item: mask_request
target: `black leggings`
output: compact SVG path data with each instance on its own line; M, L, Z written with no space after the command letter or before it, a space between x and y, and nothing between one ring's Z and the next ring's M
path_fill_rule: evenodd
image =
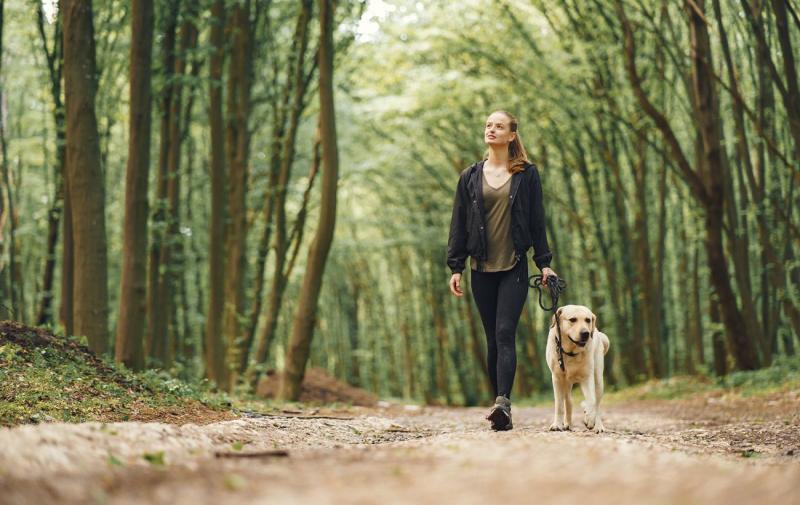
M471 290L479 311L486 335L488 350L487 357L488 371L495 397L502 394L509 398L514 380L516 365L515 333L521 313L527 297L528 287L528 270L527 259L523 257L511 270L496 272L487 272L471 271Z

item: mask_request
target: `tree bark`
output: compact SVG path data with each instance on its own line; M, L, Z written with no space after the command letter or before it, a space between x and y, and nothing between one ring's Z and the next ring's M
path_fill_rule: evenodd
M286 358L286 365L280 389L280 398L296 400L299 396L300 389L309 355L317 309L319 294L326 261L333 238L336 218L336 199L338 176L338 159L333 88L333 0L320 0L319 98L320 102L320 121L323 169L321 188L320 217L315 237L310 247L306 270L299 296Z
M126 189L123 255L115 353L116 360L135 370L144 368L143 342L146 316L146 298L147 276L146 254L147 250L148 190L149 167L150 163L152 45L154 18L153 0L133 0L131 7L130 94L128 161L126 171Z
M207 377L221 387L227 384L227 370L225 366L225 343L222 337L221 324L224 299L224 268L225 248L224 225L227 211L226 198L226 184L222 103L222 80L224 61L224 40L225 6L224 0L216 0L211 6L212 25L210 39L212 50L209 63L209 119L210 137L211 207L209 249L209 303L206 322L205 345L204 351Z
M74 334L88 337L90 348L98 354L106 351L108 338L107 256L105 219L104 186L97 182L103 180L100 163L99 139L95 112L96 72L92 3L75 0L62 0L61 4L64 26L64 74L66 117L66 152L69 195L81 195L72 202L72 227L74 234Z
M228 248L226 256L224 284L225 302L223 312L222 329L227 347L227 362L229 382L226 386L230 391L238 380L245 338L243 322L247 224L246 207L250 137L249 132L250 96L252 77L253 36L249 1L238 2L233 9L230 25L232 34L232 48L227 90L226 150L229 169L228 203L230 212L226 243Z
M155 359L163 366L169 366L168 353L168 320L171 303L164 277L167 266L163 262L165 254L163 250L167 245L169 164L171 147L172 105L174 90L175 43L180 0L168 0L164 5L164 15L161 52L162 78L165 83L160 95L160 138L155 201L152 207L152 241L150 245L150 262L148 276L147 303L147 338L145 350L147 356Z
M273 210L275 218L274 246L275 250L274 270L271 288L268 297L266 321L258 340L256 358L260 363L264 360L274 335L283 296L288 279L284 274L284 268L287 257L289 242L286 237L286 192L294 159L297 129L303 108L306 88L303 81L304 65L308 39L308 27L311 16L312 4L311 0L303 0L294 35L287 87L293 91L293 95L288 128L283 142L281 160L277 183L277 187L273 188L274 194ZM247 344L244 348L244 358L249 351L251 340L248 339ZM242 371L246 367L247 361L243 359L241 365Z
M65 155L65 120L63 103L61 97L62 83L63 39L61 33L61 17L57 17L55 23L55 31L52 50L49 47L48 38L45 32L45 23L41 3L37 9L37 26L44 51L49 73L51 94L53 101L53 113L56 132L56 166L54 172L55 187L52 205L48 213L47 253L43 270L43 277L41 289L42 297L38 315L36 319L38 326L53 322L52 305L54 294L54 280L56 265L56 249L58 244L59 232L64 211L64 198L65 190L64 185Z

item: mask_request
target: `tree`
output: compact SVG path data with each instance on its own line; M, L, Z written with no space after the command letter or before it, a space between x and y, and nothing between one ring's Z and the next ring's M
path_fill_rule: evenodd
M71 217L74 243L73 330L76 335L86 336L93 351L100 353L106 351L108 336L107 251L105 222L104 177L101 170L99 139L95 112L96 70L92 3L79 0L62 0L61 5L64 28L64 75L66 118L66 156L68 195L72 209Z
M299 397L300 389L308 359L316 318L320 288L327 258L333 239L336 215L336 203L338 176L338 149L336 131L333 89L333 0L319 0L320 18L319 83L320 125L323 171L321 185L320 217L316 234L309 250L307 265L299 295L286 358L286 365L280 388L280 397L295 400Z
M224 42L225 4L224 0L217 0L211 6L212 24L210 38L212 51L209 62L209 110L211 183L210 187L211 205L209 251L209 304L206 316L205 357L207 376L221 386L227 383L227 370L225 366L225 345L222 336L222 318L224 298L224 276L225 242L224 225L226 213L226 184L224 150L224 138L222 106L222 80L224 61Z
M115 359L134 369L140 369L144 366L143 351L144 326L146 315L146 267L148 204L148 182L150 158L151 109L151 69L154 9L152 0L133 0L131 10L130 89L130 100L128 157L126 173L126 195L123 243L123 261L115 353Z

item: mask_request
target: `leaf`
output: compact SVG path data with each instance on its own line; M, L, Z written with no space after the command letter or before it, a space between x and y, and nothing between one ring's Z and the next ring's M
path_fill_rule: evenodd
M232 450L237 451L241 451L244 446L244 443L240 441L235 441L231 446Z
M247 484L247 480L242 476L238 474L233 473L225 475L224 479L224 483L227 488L231 490L237 491L243 489Z
M125 466L123 462L113 455L113 454L109 453L107 461L109 465L113 466L117 466L121 467Z
M142 457L152 465L157 466L164 466L165 462L164 457L164 451L158 451L160 452L148 453L144 453Z

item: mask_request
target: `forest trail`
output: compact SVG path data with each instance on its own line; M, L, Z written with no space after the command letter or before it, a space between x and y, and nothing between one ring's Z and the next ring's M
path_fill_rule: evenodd
M598 436L586 430L575 415L573 432L548 432L552 411L544 407L515 407L513 431L496 433L489 431L484 408L450 408L392 405L384 407L295 412L267 416L248 414L232 421L178 425L134 422L30 425L0 429L0 504L92 503L125 504L153 503L175 505L278 503L557 503L579 500L595 504L800 503L800 390L753 398L729 398L721 394L700 396L687 400L634 401L607 406L604 417L607 432Z

